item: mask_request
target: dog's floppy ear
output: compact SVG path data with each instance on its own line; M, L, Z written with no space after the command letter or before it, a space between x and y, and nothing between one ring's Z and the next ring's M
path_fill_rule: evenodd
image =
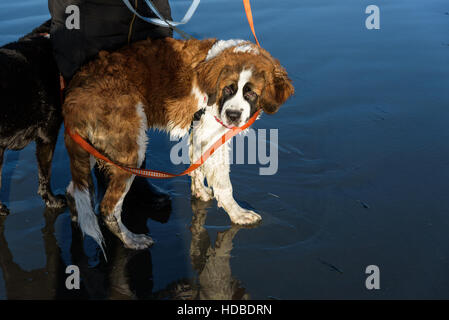
M208 95L208 105L212 105L217 101L219 94L219 87L220 79L231 70L229 66L225 64L222 59L211 59L211 60L204 62L198 66L197 72L198 80L198 84L201 90Z
M273 69L269 72L265 74L265 80L266 82L264 90L259 100L259 107L263 109L266 113L271 114L276 113L279 108L290 96L294 94L294 88L291 81L288 76L286 70L282 67L277 59L274 59L274 65Z

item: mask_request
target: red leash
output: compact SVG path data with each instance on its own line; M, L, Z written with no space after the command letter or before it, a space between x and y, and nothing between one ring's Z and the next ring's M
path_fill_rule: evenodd
M195 170L199 167L220 147L233 137L251 126L256 120L260 113L260 110L257 110L247 123L240 127L226 127L230 129L210 147L197 161L192 164L184 171L178 174L173 174L161 171L148 169L142 169L124 166L117 163L109 159L103 155L79 135L78 133L70 131L69 127L65 127L65 132L80 146L86 151L95 157L113 165L125 171L135 175L147 178L152 178L161 179L179 177L187 174ZM245 10L249 24L257 44L260 48L260 45L255 33L254 25L249 0L243 0ZM62 75L60 78L61 92L65 87L65 83ZM215 117L216 120L225 126L221 121Z

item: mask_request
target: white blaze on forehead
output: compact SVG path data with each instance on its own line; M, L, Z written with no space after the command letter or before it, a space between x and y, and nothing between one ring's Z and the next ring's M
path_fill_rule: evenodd
M236 52L248 53L259 54L259 51L257 47L253 44L249 42L244 42L246 43L242 43L235 47L233 51Z
M212 46L207 55L206 60L207 61L217 56L223 51L231 47L233 47L244 42L244 40L232 39L230 40L220 40L218 41Z
M259 52L258 48L254 46L251 42L243 40L237 39L233 39L229 40L219 40L212 46L207 55L206 60L207 61L219 55L220 53L229 48L234 47L234 52L250 52L256 54L260 53Z

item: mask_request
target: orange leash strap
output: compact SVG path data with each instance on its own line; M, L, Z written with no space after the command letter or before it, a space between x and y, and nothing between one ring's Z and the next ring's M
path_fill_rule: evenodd
M249 24L254 37L257 44L260 48L260 45L257 37L255 31L254 25L251 8L249 0L243 0L243 2L247 18Z
M103 155L85 140L77 133L72 131L67 127L65 127L66 133L80 146L86 151L95 157L113 165L125 171L135 175L147 178L154 178L161 179L179 177L187 174L193 171L199 167L220 147L237 134L245 130L255 122L260 113L259 109L250 119L246 124L240 127L234 127L230 129L221 137L208 149L205 152L200 158L192 164L184 171L178 174L173 174L161 171L155 170L134 168L121 165L109 159Z

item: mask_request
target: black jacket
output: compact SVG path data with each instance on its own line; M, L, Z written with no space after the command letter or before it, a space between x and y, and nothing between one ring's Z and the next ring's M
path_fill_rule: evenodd
M61 73L67 80L71 79L78 69L85 63L96 56L100 50L115 50L127 44L130 27L134 15L121 0L49 0L49 9L52 17L51 34L55 59ZM168 28L156 26L142 20L136 16L132 25L130 42L146 39L148 37L156 38L171 37L173 33ZM66 29L66 19L71 15L64 12L69 4L78 6L80 13L80 29ZM171 20L171 12L168 0L153 0L154 4L165 18ZM135 7L135 1L137 1L137 13L147 17L155 17L143 0L130 0L131 4Z

